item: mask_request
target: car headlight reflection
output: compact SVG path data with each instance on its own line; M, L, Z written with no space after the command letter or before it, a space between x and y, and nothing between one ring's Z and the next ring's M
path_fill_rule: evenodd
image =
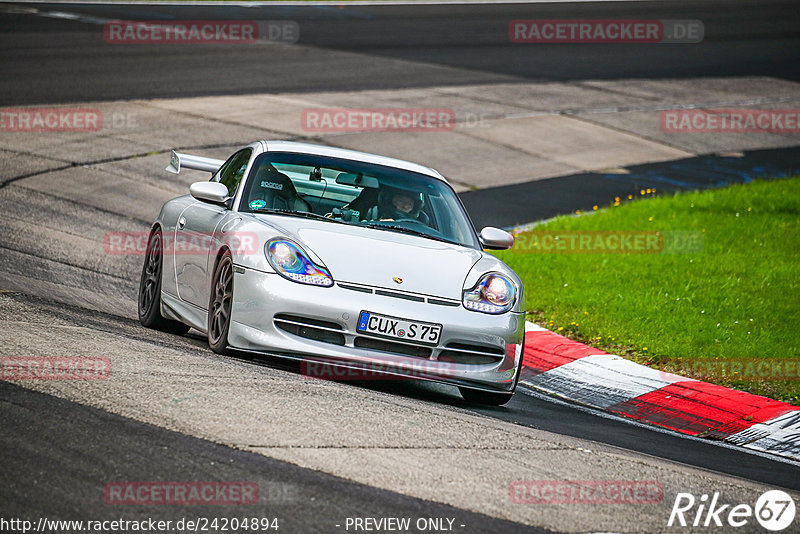
M277 238L269 241L265 246L265 254L269 262L278 273L288 279L300 283L328 287L333 286L333 280L327 269L323 266L316 265L300 247L295 243L286 239Z
M486 273L472 289L465 290L463 294L463 305L469 310L492 314L498 314L507 312L513 307L516 296L516 286L508 277L499 273Z

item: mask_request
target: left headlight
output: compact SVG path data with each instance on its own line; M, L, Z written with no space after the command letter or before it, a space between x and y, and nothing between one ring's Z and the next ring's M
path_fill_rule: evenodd
M326 287L333 286L333 280L326 267L315 264L308 256L299 245L285 238L273 238L265 244L265 255L272 267L282 276L295 282Z
M512 308L515 302L517 290L515 285L509 277L499 273L487 273L481 277L477 284L472 288L464 291L462 300L464 307L470 310L491 314L498 314L507 312Z

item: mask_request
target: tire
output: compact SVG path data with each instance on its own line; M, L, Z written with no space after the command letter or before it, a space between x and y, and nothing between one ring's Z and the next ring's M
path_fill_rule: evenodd
M212 281L208 311L208 322L207 329L209 346L216 354L226 354L228 346L228 334L230 327L230 320L233 296L233 265L231 252L226 250L220 258L216 265Z
M161 229L154 229L149 236L140 282L138 302L138 314L140 322L143 326L162 331L182 335L189 331L189 326L177 321L170 320L163 317L160 312L161 302L160 297L162 281L163 253L162 255L163 243Z
M459 390L464 400L472 403L496 406L500 406L505 404L510 401L513 396L513 392L507 393L488 392L469 388L459 387Z

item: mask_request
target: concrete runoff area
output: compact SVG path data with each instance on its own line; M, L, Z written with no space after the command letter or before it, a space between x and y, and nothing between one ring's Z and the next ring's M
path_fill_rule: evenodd
M126 160L168 152L171 148L193 149L218 158L229 154L228 148L259 139L298 139L400 157L432 166L448 177L459 191L520 183L569 174L686 158L702 154L795 146L799 136L787 133L668 133L661 130L660 116L664 110L733 108L750 109L788 109L800 103L800 83L768 78L731 79L699 78L691 80L628 80L597 82L482 84L453 89L447 86L379 91L270 94L83 103L78 107L99 110L103 119L102 129L92 132L3 132L1 183L15 178L78 165L104 165L109 171ZM353 131L333 128L326 132L313 131L303 122L304 111L321 109L332 111L362 109L450 109L456 121L450 127L419 131ZM162 171L155 165L137 179L150 181ZM751 84L764 91L762 98L754 100Z

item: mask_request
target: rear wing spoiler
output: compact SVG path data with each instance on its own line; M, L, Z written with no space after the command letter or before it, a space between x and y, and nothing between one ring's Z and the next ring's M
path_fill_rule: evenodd
M224 164L224 161L215 159L192 155L179 153L173 150L171 154L170 162L165 171L175 174L179 174L182 167L190 169L205 171L209 172L213 174Z

